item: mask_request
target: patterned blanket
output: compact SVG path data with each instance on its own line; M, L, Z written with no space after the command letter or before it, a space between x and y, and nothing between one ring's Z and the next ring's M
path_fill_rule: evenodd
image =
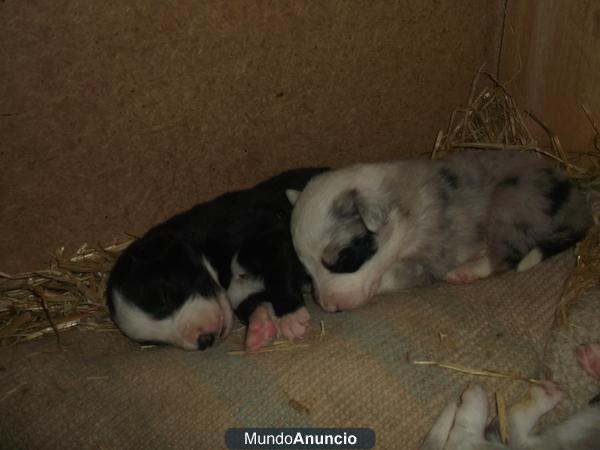
M116 332L64 332L60 347L52 337L0 350L0 446L11 448L224 448L224 431L230 427L316 426L323 427L369 427L375 430L378 448L416 448L444 404L473 382L481 384L490 395L500 389L509 402L527 391L526 381L475 376L431 365L414 365L417 360L434 361L537 378L548 372L544 352L550 352L551 365L558 374L561 367L574 367L568 379L579 378L582 386L563 412L587 400L586 396L596 388L576 366L572 348L581 337L564 338L563 353L549 345L555 311L565 279L574 263L571 255L563 254L524 273L509 273L465 286L437 285L379 298L360 310L338 314L326 314L311 306L316 330L323 320L325 335L307 339L304 345L276 352L253 355L227 354L239 349L243 329L219 347L203 352L188 352L172 348L143 349Z

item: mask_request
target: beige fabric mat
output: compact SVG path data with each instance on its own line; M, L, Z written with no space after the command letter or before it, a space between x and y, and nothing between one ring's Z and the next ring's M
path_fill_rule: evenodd
M525 382L477 377L430 366L414 366L409 360L426 359L539 377L544 366L542 358L550 333L554 312L565 279L573 263L573 256L564 254L521 274L509 273L466 286L437 285L381 298L361 310L340 314L324 314L311 304L315 325L324 320L326 336L309 340L309 346L291 351L249 356L232 356L225 353L238 348L233 339L207 352L188 352L172 348L156 348L143 350L117 333L72 331L64 334L61 347L51 338L0 350L0 432L2 447L29 448L222 448L224 431L233 426L271 426L372 427L376 432L378 448L416 448L444 403L474 381L483 385L490 394L501 388L509 401L527 390ZM572 336L548 350L554 373L562 378L583 380L586 375L575 367L572 346L579 338ZM572 391L577 402L595 392L592 385Z
M569 325L558 327L551 332L551 337L548 342L546 355L544 359L549 376L562 387L568 397L545 419L552 422L557 417L563 417L574 412L578 408L586 404L589 400L600 392L600 383L590 376L582 375L582 370L573 355L574 350L578 345L588 343L600 343L600 286L590 290L577 300L569 310Z

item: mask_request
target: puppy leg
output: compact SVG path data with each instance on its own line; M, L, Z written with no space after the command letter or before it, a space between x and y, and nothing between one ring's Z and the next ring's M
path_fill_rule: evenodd
M254 302L254 309L261 303L268 302L272 308L270 317L263 312L256 315L259 319L249 320L247 343L259 347L265 345L273 338L272 333L273 325L277 331L276 335L282 334L286 338L291 340L301 338L305 333L310 321L310 316L303 302L302 291L302 286L305 276L302 266L295 253L288 229L284 232L278 233L272 233L267 236L247 243L240 252L238 258L240 265L246 268L249 272L261 277L264 283L264 291L254 295L250 307Z
M485 443L484 434L488 413L488 402L484 391L479 385L472 385L462 394L461 403L456 412L454 424L449 436L445 449L456 449L456 450L481 448Z
M530 433L540 417L555 407L563 397L563 394L555 383L549 381L545 381L531 387L527 397L521 400L509 408L507 420L508 422L508 441L511 446L526 446L530 438Z
M458 403L456 400L447 404L434 424L432 428L425 438L421 447L421 450L440 450L444 449L446 443L455 419L456 412L458 407Z
M578 347L576 351L577 359L579 363L586 372L593 377L600 380L600 344L585 344Z
M269 235L268 243L265 239L261 244L263 257L261 262L266 291L278 322L279 330L284 337L291 340L303 337L309 324L310 315L304 304L302 294L302 285L306 276L301 264L296 255L292 242L291 237L287 232Z

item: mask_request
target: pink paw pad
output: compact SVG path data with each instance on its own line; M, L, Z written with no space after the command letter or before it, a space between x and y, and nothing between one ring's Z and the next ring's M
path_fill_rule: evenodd
M450 272L446 276L446 282L453 284L468 284L478 281L479 277L475 272L468 269L464 268L462 269L456 269Z
M576 351L577 360L583 369L591 376L597 379L600 379L600 344L585 344L579 346Z
M538 406L545 412L549 411L555 407L560 401L564 395L562 391L557 384L551 381L542 381L541 383L534 385L530 388L530 395Z
M255 351L263 347L268 344L277 337L278 331L276 326L266 308L259 306L250 317L246 339L246 348L250 351Z

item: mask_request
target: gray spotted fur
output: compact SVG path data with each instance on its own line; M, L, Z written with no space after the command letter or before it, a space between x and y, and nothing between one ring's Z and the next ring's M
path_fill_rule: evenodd
M410 229L419 248L410 258L420 263L433 278L443 278L445 274L481 251L487 251L494 270L503 270L515 267L522 258L535 247L542 247L545 258L565 249L584 236L592 221L588 206L583 197L565 176L536 155L523 152L491 152L465 151L438 161L414 161L400 162L384 181L386 195L382 202L388 207L397 206L411 224Z
M403 288L426 283L436 279L444 279L448 272L481 255L489 257L493 272L514 268L532 249L537 248L544 258L566 249L583 237L593 221L585 198L566 177L538 155L526 152L473 150L458 152L437 161L420 159L365 165L358 165L321 175L313 180L300 196L301 212L295 211L293 220L292 226L296 247L315 283L320 285L314 263L319 260L331 263L353 239L371 231L375 233L378 251L391 239L385 226L393 209L402 222L403 242L410 243L410 250L401 250L393 265L386 270L380 291ZM317 197L325 198L328 191L335 196L325 212L311 203ZM303 227L313 227L309 233Z

